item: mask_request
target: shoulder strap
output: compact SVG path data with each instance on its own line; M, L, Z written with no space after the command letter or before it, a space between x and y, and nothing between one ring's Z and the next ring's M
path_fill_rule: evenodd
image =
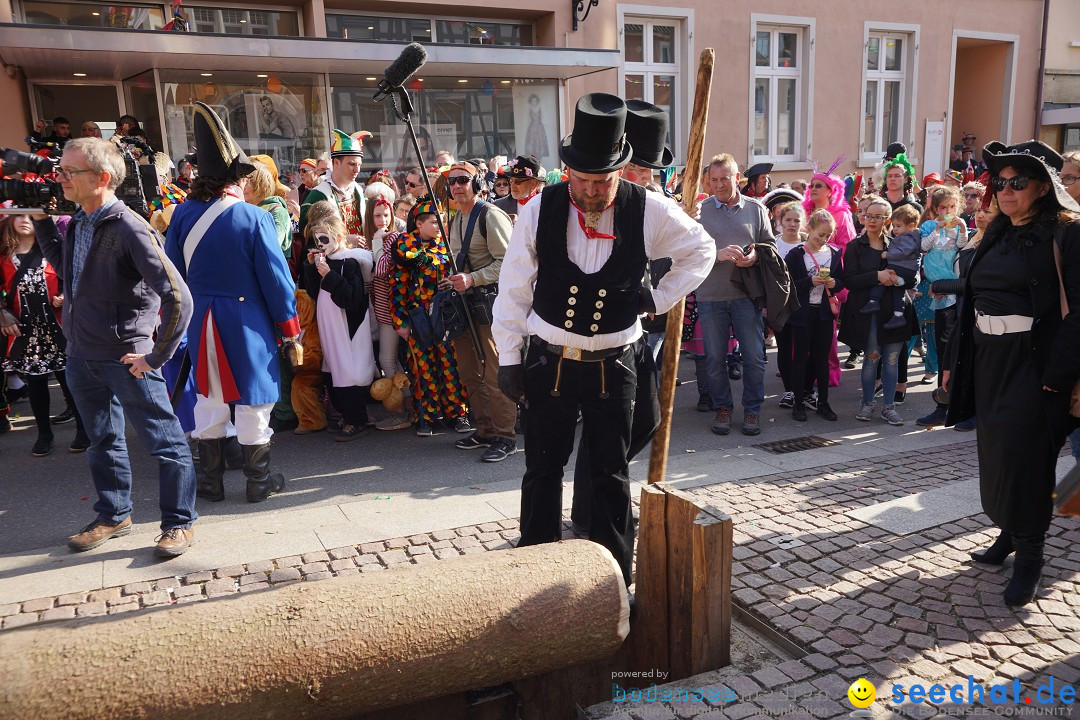
M456 259L456 265L459 270L463 270L469 266L468 254L471 245L471 241L476 222L482 211L486 216L486 209L487 203L482 200L477 200L470 214L462 240L461 249ZM486 234L486 229L482 223L481 231Z
M185 273L190 266L190 262L195 250L214 221L227 209L233 205L242 201L232 195L225 195L212 204L203 214L189 232L184 241L183 249Z
M1069 307L1064 284L1063 273L1062 247L1064 235L1064 228L1059 224L1055 229L1053 241L1053 251L1056 269L1059 281L1059 286L1060 302L1062 318L1065 318L1069 313Z

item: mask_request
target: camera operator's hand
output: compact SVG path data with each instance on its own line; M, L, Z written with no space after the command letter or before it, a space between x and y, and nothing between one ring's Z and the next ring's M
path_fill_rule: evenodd
M143 354L138 354L130 353L123 356L120 360L124 363L131 366L129 372L137 378L142 379L144 373L153 371L153 368L149 366Z

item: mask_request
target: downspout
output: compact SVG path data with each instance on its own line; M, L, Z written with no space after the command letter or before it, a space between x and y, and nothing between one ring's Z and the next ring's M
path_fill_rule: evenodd
M1038 140L1040 136L1042 125L1045 77L1048 28L1048 24L1051 0L1044 0L1044 9L1038 74L1037 93L1035 112L1034 139Z

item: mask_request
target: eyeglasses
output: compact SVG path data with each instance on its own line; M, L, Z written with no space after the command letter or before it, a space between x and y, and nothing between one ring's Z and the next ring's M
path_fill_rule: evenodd
M865 219L870 222L882 222L886 221L889 217L888 215L874 215L866 214Z
M995 177L992 181L992 185L995 190L999 192L1004 190L1008 186L1017 191L1022 191L1027 187L1032 178L1021 175L1017 175L1010 178Z
M820 182L814 182L809 185L809 189L829 189L828 185Z
M1070 186L1074 184L1080 177L1075 175L1061 175L1061 181L1064 186Z
M448 177L448 184L452 186L455 185L465 185L471 182L472 176L464 175L466 176L452 176Z
M72 176L82 173L95 172L91 169L75 169L75 170L63 168L57 168L56 173L58 177L68 180L72 180Z

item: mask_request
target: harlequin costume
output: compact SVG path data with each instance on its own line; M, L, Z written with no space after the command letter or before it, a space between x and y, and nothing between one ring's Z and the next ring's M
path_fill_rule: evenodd
M295 338L300 332L294 296L295 287L279 245L273 218L262 209L243 202L239 188L234 183L254 169L211 108L198 102L193 113L200 177L225 181L223 191L209 202L191 196L174 212L167 236L166 251L181 272L193 295L194 315L188 332L189 354L198 389L193 436L199 440L203 476L197 485L200 498L222 500L226 427L234 404L237 437L243 449L248 501L257 502L282 489L285 478L269 473L270 413L279 396L278 337Z
M300 230L302 235L306 227L307 209L313 204L325 199L335 203L349 234L363 235L363 220L365 208L365 198L363 186L354 180L346 187L339 188L333 183L332 172L328 171L324 180L306 195L301 209ZM332 131L331 159L349 156L363 157L363 138L373 137L369 131L361 131L348 135L338 129Z
M394 266L390 276L390 301L394 328L409 328L409 309L418 305L429 309L439 281L451 274L449 253L444 239L440 237L430 241L422 238L417 230L398 234L394 250ZM431 346L425 346L419 342L415 334L410 334L408 341L410 374L413 382L414 411L421 424L432 424L439 418L456 419L467 415L466 391L459 377L452 342L435 341ZM411 215L414 224L417 216L439 212L434 202L423 202L415 206Z

